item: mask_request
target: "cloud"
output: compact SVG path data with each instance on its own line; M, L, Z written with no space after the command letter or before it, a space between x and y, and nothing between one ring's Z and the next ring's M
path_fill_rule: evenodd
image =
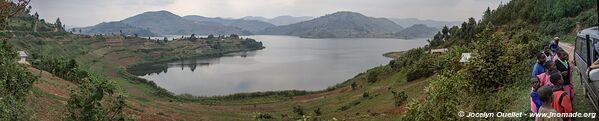
M42 18L49 19L54 19L61 17L62 22L70 25L85 26L93 25L105 21L116 21L121 19L148 11L167 10L182 16L187 15L198 15L216 17L221 17L238 18L246 16L256 16L273 17L282 15L303 16L320 16L338 11L353 11L362 13L369 16L382 17L416 18L442 20L464 20L469 17L481 18L482 11L489 7L493 8L497 7L502 0L35 0L32 2L33 10L39 12ZM509 0L503 0L505 4Z

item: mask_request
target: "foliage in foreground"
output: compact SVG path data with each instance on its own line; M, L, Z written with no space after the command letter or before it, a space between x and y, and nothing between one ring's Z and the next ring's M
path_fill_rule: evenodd
M585 14L577 15L582 12L590 9L587 3L596 3L586 0L512 0L508 4L500 6L497 10L487 10L480 23L471 24L476 27L471 27L467 24L462 24L462 28L456 27L447 30L452 34L445 35L439 34L434 41L437 47L466 48L472 49L473 57L465 66L446 70L431 78L430 84L425 90L426 99L413 100L408 104L406 113L402 119L407 120L466 120L457 115L459 111L470 112L501 112L510 111L511 102L521 97L514 96L513 93L520 93L528 87L527 81L533 62L534 54L542 49L542 45L547 45L549 40L543 40L543 35L548 36L552 34L569 33L573 27L568 26L556 28L555 32L546 32L545 23L559 23L563 21L554 18L575 18L581 22L583 27L588 26L583 24L597 19ZM581 7L572 11L560 8L560 6L574 6ZM460 35L469 35L471 31L462 29L475 28L475 36L457 36ZM558 2L554 6L545 6ZM576 23L572 21L562 23Z
M101 79L97 77L92 76L90 77L81 79L77 89L71 90L70 95L67 106L67 110L69 113L68 120L74 120L72 121L81 120L96 121L119 120L125 120L126 116L123 111L126 106L126 98L122 95L115 95L114 92L115 88L113 83L110 81Z
M30 108L25 104L26 98L30 92L33 84L38 78L28 71L27 72L26 68L16 62L17 57L17 53L12 49L13 47L4 40L0 45L0 120L32 120L33 118L30 112Z

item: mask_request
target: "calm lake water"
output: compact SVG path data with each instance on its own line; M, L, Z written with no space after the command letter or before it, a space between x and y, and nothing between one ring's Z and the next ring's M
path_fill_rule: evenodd
M228 56L208 59L193 59L177 61L167 63L169 67L161 72L146 74L140 77L154 81L158 85L172 92L179 94L186 93L198 96L205 96L224 95L245 92L268 91L289 90L293 89L302 90L321 90L339 83L343 82L368 69L388 63L391 59L381 56L386 52L407 50L413 48L424 46L427 43L425 39L415 39L411 40L393 39L309 39L287 36L272 36L260 35L258 36L246 36L263 42L266 48L262 50L229 54Z

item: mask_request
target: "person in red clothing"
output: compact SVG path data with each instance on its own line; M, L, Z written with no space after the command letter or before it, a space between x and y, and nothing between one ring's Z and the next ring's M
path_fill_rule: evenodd
M552 107L559 113L572 113L572 104L570 98L570 97L567 92L565 92L562 86L564 82L563 77L559 71L554 71L552 72L551 73L550 80L553 85L553 96ZM571 120L569 117L561 117L566 121Z

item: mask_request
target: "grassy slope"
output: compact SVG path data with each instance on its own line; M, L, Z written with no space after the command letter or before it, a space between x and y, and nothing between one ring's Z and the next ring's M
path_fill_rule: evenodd
M388 89L390 87L394 90L405 90L411 99L421 95L425 86L429 83L425 79L406 84L405 74L401 72L386 74L377 83L371 84L366 83L366 74L359 75L345 83L339 85L339 89L290 98L286 97L276 97L253 98L221 102L217 104L210 104L187 102L179 102L170 98L158 97L153 94L155 88L150 85L132 82L118 75L119 70L123 70L129 63L119 60L130 56L131 51L127 51L122 48L103 48L104 40L92 38L88 38L68 34L59 36L45 37L25 36L21 38L14 38L10 40L17 48L34 52L39 49L38 40L44 41L43 54L61 56L68 58L74 58L86 69L97 74L102 74L119 84L119 90L127 94L130 106L129 113L134 114L136 118L143 120L158 119L180 119L197 120L201 119L208 120L238 120L251 119L255 112L269 113L280 119L282 113L296 118L291 107L301 104L308 115L312 115L315 108L320 107L325 119L330 119L334 117L338 119L388 119L398 117L403 110L403 106L395 107L393 103L393 96ZM59 119L60 115L64 115L64 106L68 97L68 91L70 82L54 77L45 77L36 85L31 98L31 104L39 119L54 120ZM361 88L357 90L351 90L348 82L356 82ZM367 90L372 98L363 98L362 94ZM341 107L348 105L352 106L345 111L338 111ZM54 102L52 103L34 103L32 102ZM376 69L390 68L385 66ZM354 105L357 101L360 104Z

